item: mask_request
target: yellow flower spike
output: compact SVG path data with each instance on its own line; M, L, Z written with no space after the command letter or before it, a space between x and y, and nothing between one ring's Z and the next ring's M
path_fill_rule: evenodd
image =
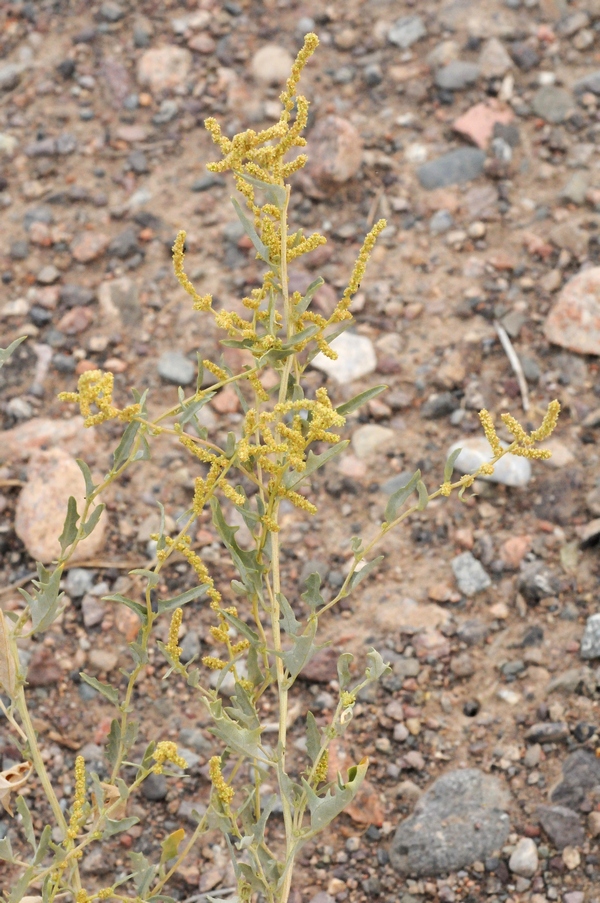
M546 460L551 458L552 454L550 450L544 449L540 449L529 447L517 447L512 449L511 454L535 460Z
M555 399L549 405L541 425L538 429L531 432L530 439L535 442L541 441L549 437L556 427L561 408L559 401Z
M179 766L183 769L187 768L187 762L178 753L176 744L171 741L159 741L152 755L156 763L151 770L157 774L161 774L163 769L164 764L169 762Z
M67 835L68 839L73 840L77 837L79 830L79 823L83 814L83 809L86 799L86 776L85 761L82 756L77 756L75 762L75 795Z
M222 368L210 361L206 359L202 361L204 368L210 372L220 380L226 380L228 376L227 372Z
M503 451L502 446L496 432L492 417L487 409L482 409L479 413L479 418L486 438L491 447L494 454L496 456L500 455Z
M229 805L234 797L234 790L225 780L222 773L222 761L220 756L213 756L209 761L209 776L218 797L224 805Z
M452 484L449 482L444 482L440 487L440 494L445 497L450 497L452 490Z
M519 443L528 445L532 444L532 440L519 422L513 416L508 413L502 413L501 418L508 429Z
M342 297L331 317L329 322L338 322L338 314L347 310L351 302L353 296L358 290L365 273L367 264L377 239L380 234L386 227L387 223L385 219L380 219L372 228L365 238L362 246L354 265L350 280L347 287L344 292Z
M213 656L205 656L202 658L202 662L209 670L221 670L227 666L227 662Z
M174 272L177 279L180 284L193 301L193 310L206 311L211 308L212 300L212 296L209 294L202 296L197 292L184 271L184 249L186 237L186 231L179 231L172 248L172 255Z
M322 754L314 773L314 781L315 785L326 781L328 776L329 755L329 751L325 750Z
M280 118L280 122L287 123L294 105L294 100L298 83L303 70L311 56L315 51L319 44L319 40L316 34L312 33L307 33L304 38L304 43L295 60L290 75L287 80L285 88L279 98L284 107L283 111Z
M168 638L168 642L166 646L167 652L178 662L182 652L182 648L178 646L179 633L183 618L183 612L181 608L177 608L173 613L171 619Z

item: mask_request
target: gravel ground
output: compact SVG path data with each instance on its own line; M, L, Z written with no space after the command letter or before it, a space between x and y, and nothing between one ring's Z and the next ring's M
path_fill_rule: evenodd
M549 463L520 460L465 504L453 498L432 504L383 544L384 563L325 625L333 650L355 652L359 666L371 644L387 655L394 673L357 703L353 727L332 755L332 768L370 756L369 780L358 803L300 861L293 903L507 901L590 903L600 900L599 609L600 470L596 444L600 422L600 3L596 0L422 0L351 0L335 3L287 0L80 3L4 3L0 39L1 346L25 333L30 337L0 374L0 538L3 608L16 609L36 556L53 555L53 500L64 498L74 455L102 472L120 427L108 425L90 434L56 394L74 388L78 373L101 366L115 372L115 397L125 404L130 386L149 387L151 411L176 402L176 385L194 382L196 353L217 358L217 330L191 308L171 272L169 249L178 228L188 230L186 267L200 290L227 306L260 282L260 272L229 203L232 184L203 170L214 153L201 122L214 114L229 134L274 121L280 84L305 31L316 30L322 43L301 84L312 104L309 137L312 162L296 183L291 220L329 238L292 276L300 290L319 274L327 281L316 302L327 313L343 288L363 235L380 215L389 222L353 307L357 322L341 353L341 368L311 369L310 388L326 384L336 403L382 381L390 388L347 424L350 450L313 478L310 496L320 511L309 523L292 510L283 524L285 590L294 601L306 576L318 570L330 596L343 580L353 534L374 532L389 496L417 466L433 485L454 442L481 461L477 410L509 411L534 427L554 396L564 405ZM117 681L136 622L100 597L137 590L127 571L150 561L158 497L173 520L188 504L194 475L189 458L161 438L150 461L110 494L104 531L65 578L67 609L43 640L24 645L37 730L66 806L72 798L72 762L79 751L99 773L112 710L77 676L82 669ZM149 828L134 827L106 852L92 850L82 864L90 889L127 867L128 850L150 852L209 799L206 763L216 749L194 696L182 683L158 681L165 669L157 654L135 698L144 738L176 738L191 765L188 778L154 782L131 808ZM302 718L310 708L324 724L335 703L335 655L325 652L293 692L292 755L302 759ZM171 891L176 900L233 886L225 849L215 834L194 851ZM194 538L226 595L233 572L207 516ZM241 421L237 398L223 390L202 413L217 440ZM209 614L186 609L185 655L208 651ZM167 568L161 592L182 591L194 580L182 561ZM0 724L0 752L4 769L19 758L11 738ZM39 827L45 810L38 786L29 790ZM5 816L0 827L20 847L19 828ZM519 359L520 380L506 352L507 339ZM275 816L270 831L275 844L282 827ZM38 510L41 486L49 503Z

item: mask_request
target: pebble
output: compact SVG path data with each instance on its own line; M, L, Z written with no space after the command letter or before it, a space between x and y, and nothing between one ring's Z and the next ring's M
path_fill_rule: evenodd
M88 654L88 660L90 668L97 671L109 673L115 669L118 663L118 655L110 650L92 648Z
M472 676L475 672L476 668L472 657L469 653L465 652L453 658L450 665L450 669L455 676L461 678L466 678Z
M474 84L478 80L480 72L478 64L457 60L453 60L437 71L434 78L435 85L443 90L453 91L460 90Z
M84 231L77 236L71 244L71 252L73 257L77 262L84 263L88 263L94 261L104 254L109 244L109 237L104 233L89 231Z
M397 19L389 30L387 36L389 41L403 50L406 50L427 35L427 31L421 17L417 15L409 15Z
M32 654L27 667L27 680L28 684L34 687L41 687L55 685L61 678L63 673L60 667L56 661L56 656L54 651L48 647L37 645Z
M483 150L487 149L499 125L509 125L513 118L513 113L508 109L503 108L496 102L492 100L483 103L479 103L472 107L453 122L453 129L466 137L474 144Z
M196 377L197 373L196 366L184 355L178 351L166 351L160 357L157 364L157 369L160 376L166 381L174 384L183 386L191 384Z
M138 62L137 73L137 79L140 86L148 88L155 94L167 91L180 89L184 87L192 65L192 54L188 49L173 45L167 45L159 47L151 48L143 53Z
M334 361L320 353L312 360L312 366L336 380L342 386L366 376L375 371L377 364L374 347L369 337L346 331L331 342L331 348L336 351L338 358Z
M589 187L589 179L587 175L584 171L578 171L572 174L563 188L560 193L560 197L578 206L582 206L586 202L586 198Z
M447 416L459 408L460 404L456 395L451 392L436 393L428 397L421 407L420 412L421 416L425 419L438 419Z
M294 61L287 49L275 44L267 44L257 50L252 59L250 66L251 73L258 83L270 86L283 86L289 75Z
M77 599L82 597L91 590L94 582L94 572L85 568L70 568L65 583L65 588L68 595L72 598Z
M585 837L579 814L574 810L564 806L550 806L544 805L538 807L538 818L544 831L557 850L561 851L566 847L573 844L583 844Z
M124 259L139 251L138 241L136 232L132 227L128 227L117 235L110 243L108 247L108 251L109 255Z
M352 446L356 456L359 459L366 459L377 453L383 453L397 442L398 437L393 429L375 424L365 424L354 431L352 438Z
M14 64L7 64L0 67L0 91L8 91L14 89L20 82L22 71L18 65Z
M571 94L564 89L553 85L548 85L538 89L534 95L531 102L533 111L541 118L552 124L559 124L565 121L575 110L575 104Z
M492 37L482 46L478 62L481 75L485 78L502 78L513 66L513 62L508 52L502 43L498 38Z
M67 307L83 306L91 304L95 299L95 290L78 284L67 283L60 287L60 301Z
M100 600L95 595L87 594L82 598L81 606L83 622L86 629L96 626L103 621L106 610L106 604Z
M38 273L36 278L39 283L43 285L50 285L56 282L60 277L60 271L52 263L43 267Z
M594 614L587 619L585 628L581 642L580 651L581 658L585 660L600 658L600 614Z
M166 778L163 774L159 775L152 773L143 781L141 788L142 794L144 798L150 801L159 801L164 800L167 795L168 790L168 786Z
M581 857L579 851L573 846L570 845L565 847L562 853L562 859L567 868L571 871L577 868L581 862Z
M593 838L600 836L600 811L594 811L588 814L587 823L588 829Z
M552 803L577 810L589 792L593 792L600 783L600 760L590 751L586 749L579 749L569 755L563 764L563 774L562 781L552 789L550 797Z
M580 354L600 355L600 267L596 266L581 271L568 281L561 291L544 324L544 330L547 340Z
M534 68L539 64L540 58L534 47L523 41L519 41L512 44L510 50L511 56L518 67L522 70L527 72Z
M184 663L188 663L192 658L200 656L200 640L198 632L194 630L188 630L180 643L181 651L181 659Z
M27 482L18 497L15 514L15 530L31 557L46 563L58 557L60 553L60 546L57 537L62 533L69 495L73 495L77 500L79 511L82 511L85 489L82 475L74 458L61 449L55 448L48 451L35 453L31 458L27 472ZM103 514L91 535L80 542L71 559L75 561L93 557L103 547L106 527L106 518Z
M416 172L420 183L423 188L430 190L456 184L461 184L476 178L482 173L485 161L485 153L479 149L471 148L460 148L422 165Z
M139 301L137 285L130 277L121 277L116 279L102 282L98 290L98 297L100 308L105 318L110 322L120 323L128 327L134 327L140 324L143 315Z
M459 588L462 593L467 596L472 596L486 589L492 585L492 581L479 560L476 559L470 551L466 551L452 559L451 565Z
M598 70L585 76L575 82L573 86L573 90L575 94L582 94L588 92L598 95L600 95L600 70Z
M534 743L544 743L559 742L568 739L570 732L567 722L540 722L531 726L527 731L525 735L525 739Z
M537 848L535 842L530 838L524 837L519 840L510 857L509 866L511 872L525 878L531 878L537 870L539 862Z
M429 222L429 230L431 235L438 235L446 232L454 226L454 220L450 212L442 209L435 212Z
M481 464L489 462L493 456L488 441L482 436L476 436L462 439L452 445L448 451L448 456L458 448L462 449L454 465L456 470L460 473L474 473ZM531 478L531 462L527 459L511 455L507 455L496 464L493 475L478 477L484 480L514 487L524 487Z
M309 134L307 151L308 157L306 172L318 187L326 191L332 190L351 179L357 174L362 162L363 150L362 138L354 125L347 119L331 114L319 120Z
M402 875L413 874L419 877L431 877L470 866L476 861L483 861L504 844L509 832L509 819L506 813L507 795L497 780L476 769L463 769L446 772L418 800L412 815L399 824L390 848L390 863Z

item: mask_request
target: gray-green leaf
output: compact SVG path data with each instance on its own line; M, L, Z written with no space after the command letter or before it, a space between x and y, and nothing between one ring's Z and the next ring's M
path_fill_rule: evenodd
M8 360L16 349L28 336L22 336L12 342L6 349L0 348L0 369Z
M429 500L428 492L425 485L422 480L419 480L416 487L418 496L417 510L422 511L427 507Z
M388 524L396 518L398 510L406 501L416 488L417 484L421 478L421 473L418 469L413 475L405 486L401 487L391 495L387 503L385 511L385 519Z
M68 500L67 513L64 523L63 530L59 538L59 542L61 546L61 550L63 554L67 547L71 545L78 535L77 522L79 518L76 499L71 495Z
M367 390L355 396L346 402L336 407L337 413L344 415L349 414L357 410L369 401L386 391L388 387L385 385L378 385Z
M348 584L348 591L351 592L357 586L383 561L384 557L383 554L366 563L363 568L354 572Z
M460 454L462 450L461 448L457 448L450 454L445 464L444 471L444 482L450 482L453 472L455 463Z
M114 705L118 705L119 697L117 689L108 684L103 683L93 677L88 675L84 672L80 672L81 679L87 684L96 690Z

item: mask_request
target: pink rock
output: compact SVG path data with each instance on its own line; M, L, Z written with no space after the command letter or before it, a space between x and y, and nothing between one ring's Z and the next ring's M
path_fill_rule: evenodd
M121 140L125 141L129 143L133 143L146 140L150 136L150 131L146 126L137 124L132 124L130 125L121 125L116 131L116 137Z
M167 45L160 47L152 48L144 52L139 61L137 72L137 79L140 86L149 88L153 92L160 92L184 87L192 62L192 55L188 49L172 45Z
M88 307L74 307L63 315L57 325L59 330L67 335L75 335L81 333L90 325L94 318L93 312Z
M108 246L110 240L108 236L103 233L89 231L85 231L76 237L71 245L71 252L75 260L82 263L90 262L95 260L103 254Z
M505 566L511 569L516 570L531 547L531 536L527 535L522 535L509 538L502 545L500 551L500 557Z
M491 100L486 103L479 103L472 107L458 118L453 125L454 130L465 136L484 151L488 146L493 136L495 124L508 124L513 120L514 116L511 110Z
M2 443L0 453L0 460L10 462L26 460L37 450L75 440L79 453L86 439L91 434L83 428L83 417L77 416L67 420L56 420L41 417L30 420L2 433Z
M204 54L210 54L214 52L216 48L216 42L207 32L202 32L193 36L188 43L189 48L197 52Z
M29 238L31 243L43 247L50 247L53 242L50 228L46 223L35 221L31 225L29 231Z
M356 175L361 165L363 148L361 136L353 125L349 121L334 115L329 115L319 121L310 134L307 151L309 159L307 173L320 188L330 190L348 181Z
M545 334L548 341L580 354L600 355L600 267L592 267L579 273L566 283L548 316L544 328Z
M224 387L211 402L212 407L221 414L230 413L235 413L239 408L239 400L233 388L229 387Z
M15 515L15 530L32 558L47 563L57 558L60 553L58 536L62 533L69 496L75 496L80 514L83 510L85 489L83 477L74 458L61 449L56 448L46 452L37 452L31 459L27 471L28 481L18 497ZM93 558L103 546L106 529L106 518L103 514L95 530L78 546L70 561L80 561Z

